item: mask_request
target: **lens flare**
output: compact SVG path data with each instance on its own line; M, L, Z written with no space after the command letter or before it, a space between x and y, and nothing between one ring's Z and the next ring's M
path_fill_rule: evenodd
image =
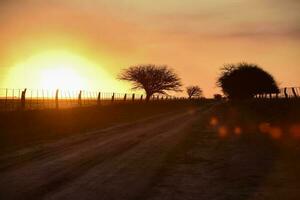
M219 118L213 117L210 119L210 125L213 126L217 126L219 122L218 119Z
M282 132L281 128L277 127L273 127L269 130L271 131L269 132L271 137L274 139L277 139L281 138L282 134Z
M260 124L259 127L260 132L265 133L269 133L269 132L271 128L271 127L270 123L264 122Z
M228 131L227 127L223 126L221 126L218 130L218 134L220 138L224 138L228 135Z
M290 129L290 134L293 136L291 137L298 138L299 140L300 136L300 124L295 124L297 125L292 125Z
M238 126L234 128L234 131L235 135L239 136L240 135L242 134L242 130L241 127Z

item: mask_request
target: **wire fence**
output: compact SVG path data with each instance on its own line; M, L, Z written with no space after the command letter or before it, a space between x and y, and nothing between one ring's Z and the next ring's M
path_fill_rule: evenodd
M22 89L0 88L0 111L26 110L49 109L61 109L78 107L89 106L102 105L106 105L114 103L123 103L142 102L146 101L145 94L125 93L101 92L95 91L91 91L79 90L75 91L67 90L56 90L34 89ZM279 93L263 94L259 94L255 96L258 99L294 99L300 97L300 87L288 87L284 88L281 88ZM171 100L186 99L184 98L180 98L168 95L153 95L150 100L153 101Z
M259 94L255 96L256 98L271 99L284 99L282 98L288 99L292 99L299 98L300 96L300 87L284 87L286 88L281 88L279 91L279 93L271 93Z
M115 93L105 92L89 91L81 90L77 91L65 90L55 90L33 89L20 89L0 88L0 111L25 110L48 109L61 109L79 107L84 106L105 105L116 103L142 102L146 101L145 94L125 93ZM155 95L149 100L173 100L178 98L172 96L166 95Z

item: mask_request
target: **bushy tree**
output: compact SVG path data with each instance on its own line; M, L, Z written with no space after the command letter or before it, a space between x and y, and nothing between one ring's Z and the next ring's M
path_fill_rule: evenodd
M278 93L279 91L278 87L272 75L265 71L260 67L254 64L244 63L240 63L236 64L231 64L225 65L221 70L221 74L217 81L217 85L222 88L223 93L230 99L242 99L253 98L255 95L260 94Z
M167 91L181 91L180 88L182 86L181 81L177 74L171 69L165 65L159 65L148 64L144 65L131 66L127 69L125 69L119 74L118 79L123 80L130 81L133 85L133 89L144 89L146 94L146 99L148 102L153 94L166 94Z
M221 94L214 94L214 99L217 100L222 100L222 98L223 98Z
M187 95L188 93L188 98L191 99L195 97L197 98L201 97L203 93L202 89L198 86L188 86L186 89Z

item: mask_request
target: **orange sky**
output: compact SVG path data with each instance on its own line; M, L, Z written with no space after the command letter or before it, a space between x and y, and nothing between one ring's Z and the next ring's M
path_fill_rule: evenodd
M112 87L106 87L110 82L97 82L96 73L105 73L112 80L111 84L116 87L115 91L124 92L128 89L127 85L123 87L114 84L115 78L119 70L130 65L147 63L162 64L167 64L173 67L182 78L185 85L196 84L202 87L206 96L210 96L219 90L215 85L218 69L225 63L244 61L257 63L273 74L282 87L300 85L300 26L300 0L204 0L200 1L194 0L177 1L171 0L150 1L142 0L83 0L0 0L0 87L22 87L37 88L39 83L34 81L35 77L28 73L12 75L11 71L19 71L15 67L38 54L47 51L67 51L88 61L95 68L101 68L101 71L88 68L91 72L81 74L92 83L87 89L111 90ZM35 70L23 64L23 71Z

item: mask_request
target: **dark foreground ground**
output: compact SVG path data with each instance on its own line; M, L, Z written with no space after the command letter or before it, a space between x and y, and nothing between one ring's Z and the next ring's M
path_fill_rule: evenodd
M180 102L172 105L141 105L129 108L124 106L89 110L77 110L61 112L47 111L43 113L23 113L21 118L13 122L7 121L11 128L7 124L1 133L3 148L0 158L0 199L143 199L276 199L300 199L300 109L299 102L255 102L211 104L211 103L194 104ZM16 125L20 119L28 119L25 124ZM21 116L16 114L6 114L6 119L14 115ZM41 120L36 129L32 127ZM21 126L25 132L20 131Z

